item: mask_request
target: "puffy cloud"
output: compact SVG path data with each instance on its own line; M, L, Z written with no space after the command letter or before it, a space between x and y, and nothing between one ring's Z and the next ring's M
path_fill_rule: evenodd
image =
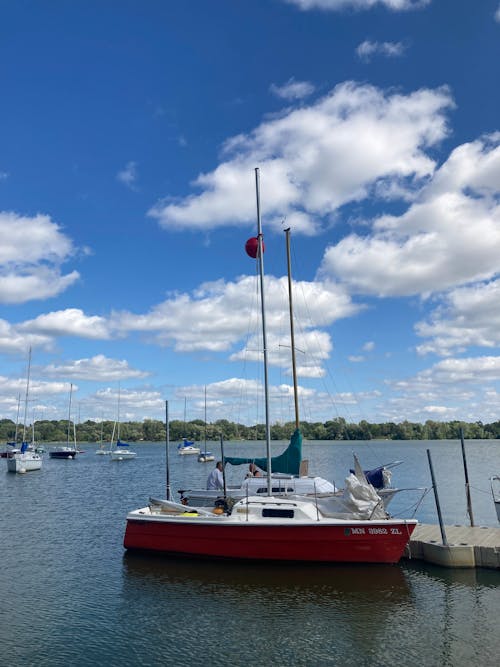
M369 40L366 40L357 47L356 52L360 59L367 61L369 61L373 55L381 55L387 57L397 57L402 55L406 49L402 42L373 42Z
M43 314L32 320L25 321L16 328L20 331L52 337L61 336L76 336L91 339L107 339L111 337L108 323L105 318L97 316L88 316L80 309L72 308Z
M51 349L53 342L51 337L49 336L25 332L20 331L18 327L4 320L0 320L0 352L9 354L18 353L25 354L29 347L41 347L48 350Z
M462 352L470 346L480 346L490 348L500 345L500 312L498 306L500 302L500 280L496 280L483 284L479 284L455 289L444 295L442 303L431 313L428 320L417 323L415 329L418 336L431 339L418 346L417 350L420 354L433 353L445 356L458 352Z
M74 379L96 381L116 382L122 380L134 378L145 378L149 373L131 368L126 360L117 360L108 358L101 354L93 356L95 357L68 361L61 364L50 364L39 370L43 375L51 377L68 377Z
M159 344L173 346L178 351L203 351L220 352L229 351L249 334L249 323L253 320L256 333L259 327L256 317L258 312L258 294L255 276L244 276L233 282L218 281L202 285L193 295L185 294L174 295L145 314L137 315L128 312L114 313L113 326L121 331L141 331L151 334ZM305 356L297 361L300 372L303 376L318 376L322 374L321 363L330 355L331 343L328 334L317 331L316 327L327 326L338 319L352 315L360 310L361 306L354 304L342 288L334 283L294 281L294 315L302 324L303 331L296 334L296 347L315 351L314 357ZM288 283L286 277L278 278L268 275L266 279L266 311L271 363L288 367L290 358L289 339ZM232 359L259 358L259 334L255 333L255 337L250 336L244 350L233 354ZM288 346L286 353L279 346L284 344Z
M12 212L0 212L0 303L20 303L36 299L43 299L57 295L73 284L80 277L76 271L63 275L60 268L61 264L73 254L74 250L71 241L61 232L60 227L45 215L37 215L33 217L24 217Z
M334 275L346 283L353 292L385 296L399 296L432 293L475 281L488 279L500 271L500 256L497 250L500 244L500 207L498 201L500 190L500 133L456 148L427 186L423 188L417 201L401 216L384 215L376 220L372 230L365 236L351 234L326 250L319 275Z
M100 390L85 399L86 411L89 412L94 411L98 418L108 418L117 419L118 398L120 402L120 421L141 420L155 415L159 418L164 415L165 407L165 400L158 390L138 389L123 389L125 388L108 388Z
M318 330L312 330L295 336L296 360L297 377L319 378L325 375L324 363L330 356L333 347L329 334ZM272 333L267 336L268 362L270 366L277 366L283 368L288 375L292 374L290 341L289 334L281 336ZM261 336L256 335L249 338L244 348L230 356L231 361L241 360L262 362L263 356Z
M447 129L444 112L453 105L447 89L420 90L408 95L384 92L374 87L347 82L336 87L327 95L309 106L288 110L281 116L265 121L250 134L237 136L225 143L224 154L228 158L212 172L199 175L192 185L203 192L176 201L172 199L159 202L149 212L164 228L175 229L191 228L210 229L220 226L249 224L255 217L255 185L251 173L257 164L263 173L261 192L267 218L277 227L285 216L288 224L293 215L299 224L299 231L305 234L316 234L322 225L329 223L339 207L349 202L359 201L378 191L386 197L413 191L421 179L428 178L435 171L435 162L424 151L446 137Z
M346 9L367 10L379 5L393 11L403 11L422 8L429 4L432 0L284 0L285 2L295 5L304 11L317 9L329 11L337 11Z
M297 81L292 76L286 83L281 86L275 84L271 84L270 89L271 92L278 97L289 100L294 100L301 99L310 95L314 92L315 88L314 85L309 82Z
M116 179L134 191L138 176L137 171L137 164L133 161L129 161L123 170L119 171L117 174Z

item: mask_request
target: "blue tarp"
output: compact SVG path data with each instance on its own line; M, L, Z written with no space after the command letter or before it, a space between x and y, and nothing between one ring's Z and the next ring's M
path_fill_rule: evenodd
M178 445L178 449L189 446L193 446L194 445L194 441L190 441L186 439L183 439L183 442Z
M385 466L381 466L371 470L363 470L364 474L369 484L370 484L376 489L384 489L384 480L383 471ZM354 469L350 469L350 473L355 473Z
M296 429L292 436L289 444L286 450L281 454L271 458L271 469L273 473L281 473L285 474L298 475L300 471L300 465L302 458L302 436L299 429ZM240 465L253 463L264 471L267 471L267 457L257 458L224 457L225 463L229 463L233 465Z

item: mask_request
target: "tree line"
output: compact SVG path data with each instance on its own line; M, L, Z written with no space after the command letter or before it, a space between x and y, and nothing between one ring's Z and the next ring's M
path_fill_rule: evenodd
M485 425L479 421L470 423L460 421L440 422L429 420L424 423L402 422L370 423L364 420L356 424L347 422L344 418L339 417L325 422L301 422L301 431L304 438L310 440L433 440L458 438L461 428L465 439L500 439L500 421ZM226 440L265 440L265 424L249 426L220 419L210 424L198 419L188 422L174 420L169 423L169 441L181 441L183 437L197 442ZM78 424L70 423L69 440L73 440L74 430L77 442L107 442L116 441L117 427L114 421L96 422L89 420ZM125 422L120 424L120 439L132 441L166 442L165 422L147 419L142 422ZM34 432L36 442L65 442L68 438L68 420L40 420L35 423ZM272 424L271 429L271 440L287 440L295 429L294 422ZM11 419L0 419L0 441L14 441L17 426ZM24 427L20 424L17 428L17 442L21 441ZM31 441L32 425L26 425L26 438Z

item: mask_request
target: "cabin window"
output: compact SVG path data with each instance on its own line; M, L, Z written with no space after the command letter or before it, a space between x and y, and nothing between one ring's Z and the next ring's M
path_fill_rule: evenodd
M290 509L278 509L264 508L262 511L262 516L269 518L285 518L294 519L294 510Z
M293 493L295 488L291 487L286 488L281 487L273 487L272 489L272 493ZM267 487L259 487L256 492L258 494L267 494Z

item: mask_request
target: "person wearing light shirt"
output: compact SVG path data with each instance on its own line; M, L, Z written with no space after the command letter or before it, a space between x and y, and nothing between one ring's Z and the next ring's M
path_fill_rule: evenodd
M207 479L207 489L210 490L214 489L217 490L221 490L224 486L222 469L223 471L223 465L221 461L218 461L215 467L209 475Z

